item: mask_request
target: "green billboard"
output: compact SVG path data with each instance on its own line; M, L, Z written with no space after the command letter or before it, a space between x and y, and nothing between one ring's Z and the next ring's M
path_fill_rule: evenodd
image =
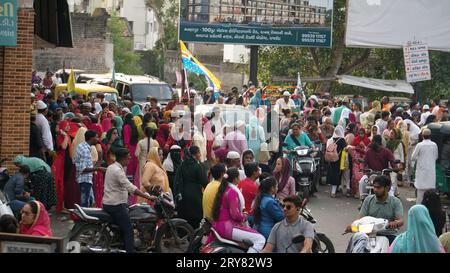
M180 16L179 39L188 42L238 44L253 45L274 45L316 47L331 47L332 39L332 20L333 0L180 0Z
M17 46L17 0L0 0L0 46Z

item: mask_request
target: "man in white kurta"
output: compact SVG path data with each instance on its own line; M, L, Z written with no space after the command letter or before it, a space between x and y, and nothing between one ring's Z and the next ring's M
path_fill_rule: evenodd
M417 190L417 197L416 204L421 204L423 197L424 193L428 190L436 188L436 170L435 172L436 161L438 158L438 148L436 144L430 140L431 136L431 131L428 129L424 129L422 133L424 140L420 143L418 143L412 155L412 161L417 163L416 167L415 180L414 184Z

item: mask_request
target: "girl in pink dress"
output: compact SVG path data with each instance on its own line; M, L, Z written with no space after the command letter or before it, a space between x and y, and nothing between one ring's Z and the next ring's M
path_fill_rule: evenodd
M239 178L239 170L233 167L228 169L226 174L221 182L219 189L214 201L212 213L214 222L213 227L219 234L221 236L227 239L239 242L242 242L245 238L253 242L253 247L249 248L248 253L253 253L260 252L263 248L265 244L265 237L253 229L249 227L246 221L247 215L243 212L245 205L244 197L237 187L240 181Z
M129 113L125 116L123 131L123 142L125 146L130 152L131 157L128 165L126 171L126 176L134 176L134 185L140 189L140 184L139 177L136 173L138 168L138 160L135 154L136 149L138 141L138 131L133 119L133 114ZM129 200L130 204L136 204L136 195L132 195Z

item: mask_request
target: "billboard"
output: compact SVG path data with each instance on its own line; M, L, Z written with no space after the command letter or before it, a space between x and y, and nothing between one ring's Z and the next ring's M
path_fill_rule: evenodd
M259 45L272 45L316 47L331 47L332 35L333 0L180 0L180 9L179 39L188 42L232 44Z
M450 16L450 0L431 0L427 1L419 0L349 0L348 5L347 12L346 47L353 47L384 48L401 48L409 42L418 41L427 45L430 50L450 51L450 32L449 28Z
M17 46L17 0L1 0L0 3L0 46Z

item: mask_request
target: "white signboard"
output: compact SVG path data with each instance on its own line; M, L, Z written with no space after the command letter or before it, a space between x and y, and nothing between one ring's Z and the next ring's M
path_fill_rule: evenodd
M1 252L4 253L53 253L56 247L51 245L45 244L28 243L18 242L6 242L6 241L1 243Z
M428 49L428 45L418 42L409 42L404 48L404 56L406 76L407 82L415 82L429 80L431 79L430 65Z
M415 36L415 39L427 44L430 50L450 51L450 33L449 29L450 15L450 0L348 0L346 34L345 42L347 47L390 48L401 48Z

